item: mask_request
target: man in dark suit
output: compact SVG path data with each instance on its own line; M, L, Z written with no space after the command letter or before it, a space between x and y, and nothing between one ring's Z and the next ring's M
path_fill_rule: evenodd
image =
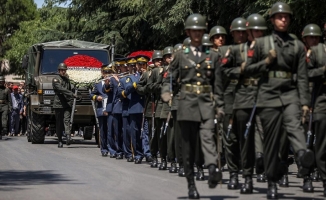
M219 106L218 116L223 115L222 85L221 74L220 70L217 66L218 62L218 54L213 51L204 51L202 47L202 38L206 28L206 20L201 14L193 14L187 17L185 24L185 30L191 41L190 45L183 50L175 53L174 58L170 65L173 77L172 84L176 85L177 79L181 85L177 116L182 132L182 148L185 172L188 183L188 197L194 199L200 198L194 182L194 173L195 151L199 137L204 155L205 164L208 168L209 172L208 184L210 188L215 188L217 184L222 178L221 172L216 168L218 157L216 147L216 143L214 139L214 125L215 109ZM166 102L172 99L168 88L162 88L162 99Z

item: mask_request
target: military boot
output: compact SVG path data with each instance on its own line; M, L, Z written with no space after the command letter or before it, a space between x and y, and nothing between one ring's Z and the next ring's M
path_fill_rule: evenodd
M216 167L216 166L212 164L213 165L209 165L208 168L209 173L208 182L209 188L215 188L219 181L220 182L222 179L222 175L221 171L217 168Z
M260 174L257 174L257 182L266 182L266 177L264 173Z
M298 174L305 176L309 174L310 169L314 163L314 153L309 149L305 150L300 150L297 152L297 156Z
M318 168L315 168L313 174L312 172L311 178L313 182L318 182L319 180L319 175L320 177L319 173Z
M283 175L281 179L279 181L279 186L282 187L289 187L288 175L286 174L284 175Z
M159 170L166 170L167 168L167 163L166 159L162 158L161 157L161 162L159 168Z
M326 197L326 180L323 181L324 193L324 197Z
M246 176L245 178L245 182L242 186L241 190L240 191L241 194L252 194L253 192L253 184L252 177L250 176Z
M185 175L184 166L183 165L179 165L178 176L180 177L184 177Z
M228 185L228 189L233 190L233 189L237 189L238 187L239 182L238 181L238 173L232 173L231 172L229 181Z
M153 157L153 160L151 166L153 168L157 168L158 166L158 161L157 157Z
M196 188L194 178L193 180L193 176L192 178L187 178L188 186L188 195L189 199L199 199L200 197L200 196Z
M66 136L66 144L68 147L71 143L71 136L72 135L68 134Z
M304 177L302 189L303 189L303 192L310 193L312 193L314 190L312 183L312 181L309 175L308 175Z
M202 167L201 166L197 166L197 169L196 180L205 180L204 173L204 171Z
M175 161L172 161L171 164L171 166L169 170L169 173L177 173L177 165Z
M264 171L264 158L263 153L257 152L256 155L256 174L262 174Z
M277 187L276 183L272 181L268 181L267 197L267 199L278 199L278 196Z
M63 143L60 141L58 144L58 148L63 148Z
M0 133L0 140L2 140L2 133Z

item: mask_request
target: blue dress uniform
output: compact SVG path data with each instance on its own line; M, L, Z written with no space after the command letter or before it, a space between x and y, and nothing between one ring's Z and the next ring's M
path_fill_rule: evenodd
M98 102L95 104L97 105L96 112L98 118L100 129L100 148L102 156L107 156L109 151L108 147L107 134L108 127L107 126L107 114L104 113L104 109L105 110L102 104L102 101L97 101L97 99L100 95L103 98L107 97L106 93L104 91L104 81L100 81L94 85L94 87L90 95L91 100Z
M113 105L114 93L113 88L115 79L112 76L110 79L110 84L105 86L104 88L104 92L105 92L108 98L107 99L106 111L108 114L107 120L108 130L107 129L108 148L110 153L110 157L112 158L116 158L118 154L119 155L122 154L122 151L118 150L115 139L113 131L113 113L112 115Z
M136 75L130 75L130 76L126 78L126 89L123 93L128 96L131 94L129 104L128 111L130 119L130 134L132 143L133 153L134 151L135 164L140 164L143 158L142 147L142 142L140 137L141 133L142 111L143 113L144 103L144 97L136 92L137 83L139 80L141 75L138 73L134 74Z
M113 130L115 138L115 144L117 148L117 159L123 159L123 139L122 120L122 101L119 96L118 91L119 91L118 88L119 82L112 78L111 83L113 87L113 96L114 94L113 101L112 116L113 116L112 120L113 124Z
M123 140L123 147L125 158L126 158L128 162L134 162L133 157L131 149L131 142L130 135L129 131L130 131L129 127L130 121L128 110L130 98L131 95L129 93L128 98L124 93L124 91L126 87L126 78L128 77L124 77L120 79L118 87L118 96L121 100L122 104L122 120Z

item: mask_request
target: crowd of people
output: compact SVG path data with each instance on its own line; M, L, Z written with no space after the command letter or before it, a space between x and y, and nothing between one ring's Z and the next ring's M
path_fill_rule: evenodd
M9 136L20 136L26 134L27 124L26 118L25 91L25 86L24 82L20 82L19 84L15 84L11 82L6 82L4 76L0 76L0 84L1 98L0 102L1 110L1 137L2 139L2 135Z
M269 19L273 26L272 34L265 37L266 21L260 14L252 14L246 19L240 17L233 20L230 27L230 32L233 38L233 44L225 45L227 33L224 27L218 26L211 28L209 34L205 34L207 28L205 18L199 14L191 14L185 22L185 31L189 37L181 44L166 47L163 51L155 50L151 58L143 55L116 60L109 65L102 65L102 79L95 84L89 98L96 103L96 116L99 122L101 155L113 158L122 159L139 164L145 159L152 167L178 174L186 178L188 183L188 195L191 200L200 198L194 179L204 180L203 166L208 168L208 187L215 188L222 178L222 168L226 162L230 177L227 186L230 190L240 189L241 194L253 194L253 177L255 168L258 182L267 182L267 199L278 199L277 184L281 187L289 187L287 174L289 164L288 155L289 149L293 152L298 170L297 177L303 179L303 192L314 192L313 180L322 179L324 186L324 196L326 196L326 153L325 72L326 46L320 42L322 31L317 24L309 24L303 28L302 41L287 32L291 22L293 13L289 5L279 2L274 4L270 10ZM71 109L68 99L77 97L71 90L66 74L67 66L62 62L58 68L60 75L52 80L56 95L55 100L56 104L57 134L68 130ZM245 180L240 188L239 181L239 172ZM58 134L59 142L58 147L62 147L62 135ZM150 58L153 65L147 65ZM172 162L168 169L167 162ZM69 146L70 138L66 138ZM197 169L195 174L194 163Z

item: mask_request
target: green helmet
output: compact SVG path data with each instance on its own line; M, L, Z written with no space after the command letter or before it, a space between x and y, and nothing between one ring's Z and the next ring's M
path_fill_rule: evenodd
M173 50L174 50L172 46L167 46L169 47L165 47L163 51L163 56L167 55L168 54L173 54Z
M183 46L189 46L191 42L191 40L189 36L188 38L186 38L183 42Z
M5 77L4 76L0 76L0 82L5 82Z
M293 13L289 5L283 2L278 2L274 4L270 10L269 15L271 18L274 14L279 13L286 13L292 15Z
M202 45L207 46L213 46L213 44L210 40L210 38L209 34L204 34L202 38Z
M305 26L302 33L302 37L309 36L322 36L322 32L319 26L315 24L309 24Z
M154 50L153 54L152 55L152 60L157 59L162 59L163 58L162 51L160 50Z
M212 39L213 36L218 34L222 34L227 35L227 33L225 29L223 28L225 27L219 26L213 26L215 27L211 28L209 35L210 35L210 39Z
M291 33L289 33L290 37L296 40L299 38L295 35L296 34Z
M268 29L267 28L265 19L259 14L253 14L249 16L248 15L246 26L247 29L264 30Z
M67 70L67 65L65 63L61 63L59 64L57 69L60 70L60 69L65 70Z
M174 52L178 52L177 51L182 49L183 45L184 44L178 43L180 44L176 44L174 47Z
M231 24L230 30L231 32L234 31L238 30L239 31L246 31L246 20L243 18L239 17L239 18L234 19Z
M200 14L194 13L196 14L192 14L187 17L185 24L185 29L188 30L186 29L202 30L206 30L206 21L205 17L204 17Z

